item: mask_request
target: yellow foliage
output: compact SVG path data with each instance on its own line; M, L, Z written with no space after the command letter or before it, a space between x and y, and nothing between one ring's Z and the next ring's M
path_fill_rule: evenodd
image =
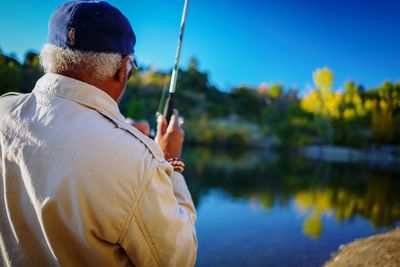
M303 98L301 101L301 106L304 110L312 113L316 113L318 114L322 107L320 99L318 95L317 91L313 91L307 96L303 97Z
M336 118L340 117L339 106L342 100L342 95L331 91L333 84L334 77L333 73L329 68L325 67L325 68L316 69L313 73L313 77L314 83L317 89L312 91L306 96L302 99L301 103L301 107L305 110L312 113L326 117L332 118Z
M368 100L364 103L355 85L353 85L354 88L347 89L345 93L332 92L331 88L333 84L333 78L334 76L331 70L327 68L322 68L314 71L313 76L315 85L317 88L311 92L301 100L301 106L303 110L328 118L334 119L343 118L348 120L367 115L367 112L373 108L374 102ZM381 106L385 107L385 103L380 103Z
M344 120L345 119L352 119L354 118L356 114L354 109L348 108L346 108L343 113Z
M301 101L301 107L306 111L319 115L326 117L334 118L338 118L340 115L339 107L342 99L342 95L338 93L334 93L330 92L326 94L323 99L319 91L312 91L309 95L304 97Z
M376 100L369 100L369 99L365 101L364 105L366 110L371 111L376 105Z
M344 103L348 104L352 103L352 96L350 95L345 95L343 101L344 99Z
M304 191L296 193L295 198L294 196L296 206L300 208L300 209L307 210L313 207L314 201L314 196L308 191Z
M140 83L144 85L156 85L161 87L169 83L170 77L171 76L162 75L153 71L154 70L150 70L146 72L145 72L142 74L140 74L141 76L139 80Z
M358 95L356 95L352 97L352 102L355 107L356 115L361 116L365 116L367 112L367 110L365 106L363 104L361 97Z
M205 129L203 137L203 141L207 143L210 143L212 141L214 136L212 130L208 129Z
M389 107L386 101L382 99L379 104L380 107L382 111L384 111L388 110L388 106Z
M372 131L375 138L381 141L390 142L394 139L395 132L393 120L393 115L387 104L384 100L381 100L379 104L380 110L376 107L372 109Z
M333 85L334 76L332 71L329 68L325 67L324 68L316 69L313 73L313 77L314 83L316 87L321 89L322 93L322 94L326 94L330 92Z
M201 115L199 122L199 127L202 128L207 128L208 122L209 124L208 118L207 116L203 114L204 115Z

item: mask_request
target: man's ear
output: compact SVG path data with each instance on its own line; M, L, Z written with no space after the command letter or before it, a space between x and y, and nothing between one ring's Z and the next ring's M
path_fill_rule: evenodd
M127 56L122 58L120 67L117 71L115 75L115 79L119 82L121 82L121 83L126 81L128 74L127 68L128 64L127 63L129 59L129 57Z

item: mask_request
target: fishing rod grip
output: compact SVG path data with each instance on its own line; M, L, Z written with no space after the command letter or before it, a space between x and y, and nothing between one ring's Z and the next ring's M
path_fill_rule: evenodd
M173 113L174 105L174 93L169 93L168 97L165 104L164 110L164 114L163 114L166 118L168 124L169 124L171 117Z

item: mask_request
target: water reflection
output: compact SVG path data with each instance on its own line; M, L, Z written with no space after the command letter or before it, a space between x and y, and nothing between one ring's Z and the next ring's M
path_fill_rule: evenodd
M363 164L333 164L308 160L299 156L284 154L272 154L253 151L249 152L241 151L214 151L210 149L198 148L194 148L185 151L184 156L188 163L187 174L189 184L195 201L198 206L202 195L212 188L220 188L236 197L247 198L260 203L263 208L270 209L277 203L287 205L290 199L294 199L297 208L310 214L304 223L304 233L311 233L312 238L323 229L319 219L322 214L330 214L334 213L337 221L342 222L358 215L362 216L372 222L375 227L392 226L400 219L400 178L397 170L377 170ZM320 230L310 230L311 225Z
M213 216L208 213L202 213L202 202L210 193L217 189L226 194L234 201L243 200L250 210L261 209L265 211L264 218L268 218L268 211L272 210L282 212L286 210L301 215L301 224L293 221L292 226L311 240L318 240L327 232L328 224L333 222L338 225L344 225L348 222L361 228L362 222L367 221L378 231L383 227L391 228L400 222L400 179L399 171L394 168L384 170L362 164L341 164L312 161L289 153L267 153L252 151L216 151L209 149L191 148L184 151L184 157L187 163L186 175L193 198L200 212L199 216ZM332 242L341 242L346 238L340 239L340 232L346 233L346 228L337 232L339 239L327 234L325 242L329 248L321 258L329 258L329 253L340 245ZM210 207L220 205L219 200L227 201L227 197L217 196ZM241 220L242 224L254 225L254 221L250 217L249 221ZM372 234L368 231L358 230L361 235ZM203 229L210 226L203 222L199 227ZM310 266L316 263L309 259ZM211 255L199 255L206 258ZM286 233L282 232L283 239ZM288 248L289 252L294 249Z

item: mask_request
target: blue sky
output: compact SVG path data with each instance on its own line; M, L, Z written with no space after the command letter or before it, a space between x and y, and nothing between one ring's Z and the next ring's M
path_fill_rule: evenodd
M247 84L256 86L262 83L280 82L288 86L296 86L303 90L312 82L312 73L316 68L327 66L335 72L335 87L341 87L346 80L353 80L367 87L377 86L385 80L400 81L400 1L394 0L366 1L280 0L259 0L233 1L191 0L189 10L182 54L182 66L187 65L190 56L198 57L201 69L208 72L213 83L225 90L239 84ZM136 49L139 62L161 69L171 68L173 64L183 4L183 0L150 0L142 1L130 0L108 1L118 7L130 20L136 33L138 41ZM47 36L47 22L51 13L62 1L55 0L39 1L24 0L14 1L3 1L0 11L0 46L5 53L15 52L20 59L28 49L39 51Z

